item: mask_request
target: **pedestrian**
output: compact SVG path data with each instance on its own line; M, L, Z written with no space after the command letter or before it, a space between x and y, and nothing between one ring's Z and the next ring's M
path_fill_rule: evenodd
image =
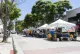
M52 29L51 28L50 33L52 37L51 39L53 40L54 38L54 29Z
M57 32L57 37L59 40L60 42L61 40L61 36L63 35L59 32Z
M75 32L73 36L74 40L75 42L77 38L77 37L76 33Z
M70 40L73 40L73 36L74 35L70 34Z
M57 39L56 32L54 35L54 39L56 42Z
M28 36L28 30L25 31L26 36Z
M39 29L35 32L37 32L37 37L39 37L40 30Z
M51 40L52 37L50 33L47 34L47 39L50 40Z

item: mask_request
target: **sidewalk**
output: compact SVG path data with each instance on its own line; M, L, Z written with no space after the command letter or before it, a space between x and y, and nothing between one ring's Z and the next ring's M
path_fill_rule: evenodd
M8 39L8 43L2 43L1 40L2 42L2 38L0 38L0 50L0 54L14 54L13 51L12 38L10 36Z
M11 35L13 39L15 47L17 51L17 54L24 54L20 46L15 38L17 35ZM15 36L15 37L14 38L14 36Z

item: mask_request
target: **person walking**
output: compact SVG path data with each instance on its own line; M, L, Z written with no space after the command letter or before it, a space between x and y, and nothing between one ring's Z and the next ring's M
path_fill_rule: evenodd
M71 33L70 35L70 40L74 39L73 38L73 35Z
M52 37L51 40L55 39L54 38L54 29L52 29L51 28L50 33Z
M74 41L78 40L77 39L77 36L75 32L73 36Z

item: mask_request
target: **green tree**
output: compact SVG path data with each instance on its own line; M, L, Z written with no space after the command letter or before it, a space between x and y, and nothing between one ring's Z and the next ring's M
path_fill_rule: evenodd
M22 31L24 28L23 23L24 25L24 21L23 20L19 21L20 20L16 21L16 31L18 32L22 32Z
M53 3L50 1L48 1L38 0L34 6L32 8L32 12L30 13L35 14L36 14L38 19L38 22L39 20L42 24L45 23L49 23L53 22L54 18L55 15L57 19L57 16L59 18L65 14L63 13L67 10L71 9L72 7L69 2L68 0L61 0L57 2Z
M9 25L7 26L8 30L13 30L14 29L14 25L12 21L11 21Z
M38 19L36 15L37 14L28 14L25 16L24 23L24 27L28 27L27 28L30 26L35 26L36 22Z
M11 4L13 3L9 2L8 2L9 14L9 21L10 19L9 26L11 28L7 29L10 31L10 30L13 26L11 23L12 21L18 18L19 18L20 14L21 16L20 9L16 7L16 4L13 4L11 9ZM12 25L12 26L11 27L11 25Z
M59 18L63 16L65 14L63 13L70 9L72 9L72 7L69 2L68 0L61 0L52 4L56 5L55 6L56 10L56 14L55 15Z
M36 14L38 17L36 18L40 19L38 20L44 23L48 20L47 19L46 17L49 13L50 15L50 11L52 7L51 6L53 5L51 1L44 1L40 0L36 2L36 3L32 8L32 14ZM53 11L53 13L54 13L54 12ZM51 19L51 18L50 17L50 19Z
M11 21L17 18L21 15L20 13L20 9L17 8L15 4L12 4L9 0L5 0L5 3L4 1L0 3L2 4L0 6L1 6L0 11L1 9L1 19L4 25L3 27L4 29L4 36L2 42L5 42L6 41L8 36L7 35L7 21L11 20L10 21L11 24Z

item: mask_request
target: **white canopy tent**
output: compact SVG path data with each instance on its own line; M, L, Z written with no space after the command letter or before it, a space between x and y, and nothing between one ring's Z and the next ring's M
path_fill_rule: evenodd
M68 27L68 25L71 26L75 26L75 24L67 22L63 20L60 19L54 22L49 25L51 27L63 27L67 25Z
M49 23L49 27L59 28L59 27L63 28L64 31L70 32L72 28L75 32L75 28L76 24L70 23L60 19L56 21L50 24Z
M48 24L45 24L41 26L36 29L47 29Z

